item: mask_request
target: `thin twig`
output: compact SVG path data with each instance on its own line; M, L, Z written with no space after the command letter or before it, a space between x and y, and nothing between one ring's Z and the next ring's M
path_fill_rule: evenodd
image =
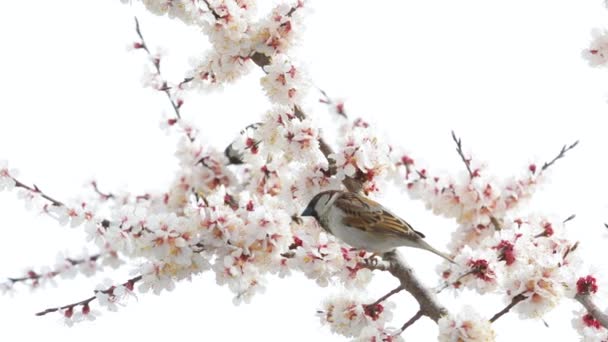
M558 160L564 157L566 152L567 152L572 149L578 145L579 141L577 140L572 144L568 146L569 145L564 145L561 150L559 154L552 160L549 162L544 163L544 164L541 169L541 172L544 171L551 166Z
M347 119L348 117L344 108L344 103L342 102L335 104L334 102L327 94L324 90L318 87L317 87L321 94L323 95L324 99L320 99L319 101L329 106L334 106L334 108L337 114Z
M90 185L91 184L96 194L97 194L102 198L100 199L106 200L111 199L115 197L114 194L110 193L104 193L99 190L98 185L96 181L91 181Z
M18 180L14 178L12 178L15 183L15 187L20 187L28 190L34 193L40 194L41 197L49 201L54 206L63 206L65 205L61 202L51 197L44 193L35 185L31 187L26 185Z
M203 0L203 1L206 5L209 10L212 14L214 16L215 20L218 20L222 18L209 3L208 0Z
M139 48L143 49L148 55L150 59L151 59L159 77L161 78L163 85L159 90L163 91L167 96L175 113L177 120L181 119L180 109L181 103L176 103L173 99L170 91L171 87L168 86L166 81L162 77L160 66L160 59L153 56L148 47L141 32L140 26L137 17L135 17L136 32L140 39L140 43ZM179 85L180 87L185 84L193 80L193 78L185 78Z
M368 305L370 306L375 306L386 300L395 294L396 294L404 290L403 286L400 285L400 286L392 290L383 296L373 303L371 304Z
M563 221L564 224L574 219L576 216L577 215L573 214L571 215Z
M474 273L474 271L469 271L461 275L454 281L450 283L446 282L443 286L436 291L436 294L438 294L450 286L454 285L460 282L465 277Z
M466 158L462 149L462 144L461 139L457 137L454 131L451 132L453 139L457 146L456 150L466 167L468 172L471 179L475 177L474 173L473 172L470 167L471 158L468 159Z
M520 302L528 298L528 297L524 295L525 291L521 293L512 298L511 303L510 303L503 309L494 315L489 321L492 323L494 322L507 313Z
M77 306L82 306L84 307L89 305L93 301L97 299L97 296L94 295L86 299L73 303L58 307L50 308L35 314L37 316L42 316L56 311L68 309L72 309ZM142 275L140 275L126 281L126 282L121 285L132 289L134 284L142 279ZM102 292L100 293L109 294L113 292L116 286L112 286L104 290L96 290L95 293Z
M399 335L409 327L415 323L415 322L423 316L423 311L421 310L419 310L416 314L405 323L403 325L395 335Z
M33 271L29 271L26 276L20 277L9 277L8 279L12 284L20 282L25 282L31 279L35 283L38 279L45 278L51 278L56 276L62 272L59 270L53 270L48 272L42 273L37 273ZM95 254L86 258L78 259L65 258L65 260L74 266L88 262L96 262L101 256L101 254Z

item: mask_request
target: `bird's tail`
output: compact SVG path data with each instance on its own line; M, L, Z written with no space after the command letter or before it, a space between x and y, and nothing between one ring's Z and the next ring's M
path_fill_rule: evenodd
M451 263L456 264L454 260L447 255L445 253L441 252L430 245L425 241L423 239L419 239L418 242L418 248L424 249L433 253L445 259Z

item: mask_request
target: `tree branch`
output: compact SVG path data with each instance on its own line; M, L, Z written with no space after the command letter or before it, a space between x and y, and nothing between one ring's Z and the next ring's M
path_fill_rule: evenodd
M167 81L165 81L162 77L160 66L160 59L152 55L146 44L143 36L141 32L139 23L137 17L135 17L136 31L137 34L140 39L140 41L136 47L144 50L148 55L152 61L158 75L162 80L162 86L159 90L163 91L167 96L175 113L177 120L181 119L180 108L182 104L181 100L177 101L177 102L173 100L170 90L172 88L167 85ZM180 82L180 86L189 82L193 80L193 78L187 78Z
M576 294L575 298L588 312L590 314L605 328L608 329L608 314L604 313L592 300L590 295L586 294Z
M386 300L391 297L391 296L400 292L404 289L402 285L400 285L400 286L392 290L383 296L373 303L368 305L372 306L375 306Z
M412 295L420 305L420 309L421 315L427 316L436 322L443 316L447 315L448 313L447 309L440 304L432 292L423 285L415 275L411 267L408 266L403 260L397 251L393 251L384 254L383 259L389 263L388 271L395 277L400 280L402 287Z
M40 194L41 197L49 201L54 206L63 206L65 205L61 202L49 196L44 193L35 185L31 187L26 185L18 180L14 178L12 178L15 183L15 187L20 187L30 191L34 193Z
M37 316L42 316L54 312L61 310L73 310L74 307L81 306L83 307L83 311L88 308L90 303L97 299L97 296L94 295L86 299L59 307L49 308L35 314ZM126 281L126 282L120 285L127 287L130 290L132 290L135 283L141 280L144 276L140 275ZM104 290L96 290L95 293L99 292L107 294L111 294L114 290L116 286L112 286Z
M402 333L409 327L412 325L419 319L423 316L423 314L422 310L419 310L416 314L405 323L403 325L395 335L398 335Z
M473 171L472 171L470 167L470 163L471 159L470 158L468 159L466 158L462 149L462 144L461 139L457 137L454 131L451 132L453 140L456 144L456 150L465 165L469 175L471 179L475 177L475 175Z
M489 321L492 323L499 319L501 317L508 312L515 306L522 301L528 298L525 296L523 292L513 297L511 302L503 309L494 315Z
M388 271L400 281L404 289L410 293L419 302L421 314L427 316L437 323L441 316L447 315L447 310L440 304L429 290L417 279L412 270L399 256L397 251L393 251L384 254L383 259L389 263ZM335 161L328 157L334 153L330 146L326 143L322 137L319 138L320 149L329 162L329 171L331 175L335 174ZM350 192L359 192L362 188L361 182L347 176L342 183ZM271 58L258 52L252 54L252 61L257 65L262 68L271 62ZM302 110L296 105L294 109L296 117L302 120L307 117Z
M20 282L24 282L31 281L34 286L39 284L39 279L44 278L51 278L55 277L60 274L63 270L57 269L43 273L37 273L32 270L28 271L26 275L21 277L11 277L7 278L10 283L13 284ZM91 262L95 263L101 256L101 254L95 254L88 257L80 259L65 258L65 261L69 263L72 266L76 266L87 262Z
M559 154L552 160L549 162L545 162L541 169L541 172L544 171L551 166L558 160L564 157L566 152L567 152L572 149L578 145L579 141L577 140L572 144L568 146L569 145L564 145L561 150Z

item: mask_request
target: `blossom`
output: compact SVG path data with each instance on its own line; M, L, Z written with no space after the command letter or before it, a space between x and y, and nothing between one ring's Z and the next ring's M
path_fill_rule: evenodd
M495 333L490 322L477 314L472 308L467 306L458 316L444 316L438 321L439 331L438 341L447 342L466 341L471 342L478 341L480 342L495 341Z
M592 40L590 44L589 48L583 50L582 53L583 58L587 60L590 66L596 67L599 66L605 66L608 62L608 31L604 30L594 29L592 32Z
M326 299L317 313L322 323L328 325L331 331L347 337L359 337L358 341L364 341L363 335L371 341L374 335L382 335L386 336L384 325L393 318L391 311L395 305L389 302L384 302L379 304L367 305L351 293L343 293Z
M14 178L17 174L17 170L8 168L8 162L0 159L0 191L7 190L11 190L15 187L16 183Z
M580 341L587 342L602 342L608 340L608 330L600 325L600 324L592 315L588 313L583 309L573 312L572 325L574 329L578 331L581 337Z
M297 42L302 31L302 24L304 1L299 0L291 4L284 3L274 7L270 14L257 24L253 38L256 43L255 50L268 56L272 56L279 53L285 53Z
M280 54L273 57L272 61L269 65L265 67L266 75L261 78L260 82L266 94L273 103L288 105L293 106L301 103L309 86L309 81L302 67L297 65L290 61L286 55Z

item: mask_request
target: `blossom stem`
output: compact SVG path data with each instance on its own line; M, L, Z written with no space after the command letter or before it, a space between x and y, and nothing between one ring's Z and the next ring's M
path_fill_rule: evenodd
M601 310L592 300L590 294L576 294L575 298L588 312L590 314L605 328L608 329L608 315Z
M92 302L98 298L94 295L86 299L73 303L58 307L50 308L44 310L35 314L37 316L41 316L45 315L49 313L55 312L60 310L71 309L78 306L83 306L83 307L88 305ZM142 279L144 276L140 275L130 279L120 285L132 288L134 284ZM114 290L115 286L112 286L104 290L96 290L95 293L99 292L107 294Z
M399 293L400 292L404 289L402 285L400 285L400 286L392 290L380 298L372 304L369 305L371 306L375 306L386 300L395 294Z
M209 3L208 0L203 0L203 1L206 5L209 10L212 14L214 16L215 20L217 20L221 19L221 17Z
M61 202L51 197L44 193L35 185L31 187L25 184L14 178L12 178L15 183L15 187L20 187L30 191L34 193L38 193L43 198L49 201L54 206L63 206L65 205Z
M451 132L453 140L456 144L456 150L466 167L468 172L471 179L475 177L475 175L471 169L470 166L471 159L470 158L468 159L466 158L462 149L462 144L461 139L457 137L454 131Z
M111 193L104 193L99 190L98 185L96 181L91 181L91 183L90 183L94 190L96 194L98 194L102 200L106 200L111 199L115 197L115 195Z
M416 314L405 323L403 325L396 334L397 335L401 334L404 331L409 327L412 325L419 319L423 316L423 311L421 310L419 310Z
M559 154L552 160L549 162L545 162L541 169L541 172L544 171L551 166L558 160L564 157L566 153L567 152L572 149L578 145L579 141L575 141L575 142L568 146L569 145L564 145L561 150Z
M520 302L528 298L528 297L524 295L525 291L521 293L512 298L511 303L510 303L503 309L494 315L489 321L492 323L494 322L507 313Z
M160 66L160 60L153 56L148 48L140 29L140 26L137 17L135 17L136 32L140 39L140 48L144 50L148 55L153 62L153 64L157 72L158 76L162 78ZM180 105L175 102L172 97L170 90L171 88L167 86L167 82L163 79L162 81L163 85L159 90L163 91L167 96L175 113L177 120L181 119L180 109ZM180 86L189 82L193 80L191 76L190 78L185 78L180 84Z
M475 272L471 270L459 276L456 280L451 283L446 282L443 286L436 291L437 294L441 293L444 290L450 286L456 285L457 284L463 279L467 276L472 274Z
M44 278L52 278L60 274L62 270L54 270L43 273L37 273L30 270L27 275L20 277L9 277L8 280L13 284L20 282L25 282L31 280L35 282L39 279ZM79 265L88 262L96 262L103 254L95 254L86 258L78 259L65 258L65 260L73 266Z
M325 98L320 99L319 101L329 106L334 105L334 103L332 100L323 89L319 88L318 89L323 96ZM345 118L346 119L348 119L348 117L342 106L340 110L336 111L337 114Z

